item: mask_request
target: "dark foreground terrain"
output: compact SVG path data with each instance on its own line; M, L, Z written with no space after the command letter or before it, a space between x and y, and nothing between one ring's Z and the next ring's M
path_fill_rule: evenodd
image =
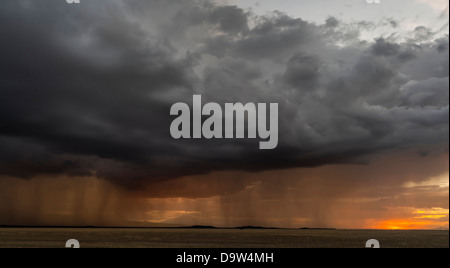
M382 248L449 248L449 231L390 231L368 230L315 230L271 229L179 229L175 228L161 229L156 228L152 229L74 228L0 228L0 248L64 248L67 240L76 238L80 243L82 248L311 248L364 248L367 240L376 238L380 243Z

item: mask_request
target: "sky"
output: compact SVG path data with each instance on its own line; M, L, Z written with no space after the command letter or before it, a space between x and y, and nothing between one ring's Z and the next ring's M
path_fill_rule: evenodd
M382 0L380 4L369 4L362 0L335 1L201 0L98 0L69 5L64 1L3 0L0 4L0 157L0 225L125 226L154 226L211 225L226 227L240 226L395 229L449 229L449 77L448 2L437 0ZM171 106L178 102L192 103L192 96L199 94L205 102L228 103L279 103L279 144L275 150L259 150L259 140L175 140L170 136Z

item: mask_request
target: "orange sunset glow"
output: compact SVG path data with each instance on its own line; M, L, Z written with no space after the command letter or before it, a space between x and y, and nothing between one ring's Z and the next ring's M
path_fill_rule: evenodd
M400 230L416 230L439 229L449 229L449 209L435 208L433 209L416 210L411 213L411 218L395 219L388 219L369 224L366 229Z
M58 224L62 225L137 226L177 226L210 225L221 227L232 227L249 225L290 228L317 227L348 229L384 229L388 230L439 229L449 229L449 193L448 174L445 170L448 164L448 155L426 159L410 155L406 156L393 156L374 162L370 165L339 165L317 168L270 171L259 173L235 172L219 172L150 183L139 190L127 191L104 180L94 177L72 179L67 177L52 179L43 177L26 180L10 178L0 180L0 196L4 201L0 203L0 215L7 224L18 222L33 222L42 225ZM441 169L446 173L440 175L433 171Z

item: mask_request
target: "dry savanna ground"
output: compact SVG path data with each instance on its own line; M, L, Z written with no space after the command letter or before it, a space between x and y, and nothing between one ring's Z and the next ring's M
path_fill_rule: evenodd
M382 248L449 248L449 231L392 231L370 230L322 230L266 229L249 229L245 230L235 229L179 229L175 228L161 229L156 228L150 229L77 228L0 228L0 248L64 248L67 240L76 238L80 243L82 248L364 248L367 240L376 238L380 243Z

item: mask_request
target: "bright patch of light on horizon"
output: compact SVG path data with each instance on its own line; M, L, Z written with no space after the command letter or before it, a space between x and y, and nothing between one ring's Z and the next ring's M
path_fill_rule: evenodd
M172 210L152 210L154 211L150 211L146 212L146 217L143 221L150 223L165 223L170 220L175 220L183 216L201 214L201 212L197 211ZM141 222L141 219L137 220Z
M423 209L408 207L397 207L395 208L387 208L391 213L393 212L401 217L396 218L375 220L373 219L368 221L367 229L397 230L418 230L433 229L448 230L449 223L448 222L449 213L449 209L439 208L423 208Z
M409 188L418 187L435 186L438 186L442 188L448 188L449 186L449 173L445 174L440 175L442 176L433 177L421 182L408 182L403 185L403 187Z

